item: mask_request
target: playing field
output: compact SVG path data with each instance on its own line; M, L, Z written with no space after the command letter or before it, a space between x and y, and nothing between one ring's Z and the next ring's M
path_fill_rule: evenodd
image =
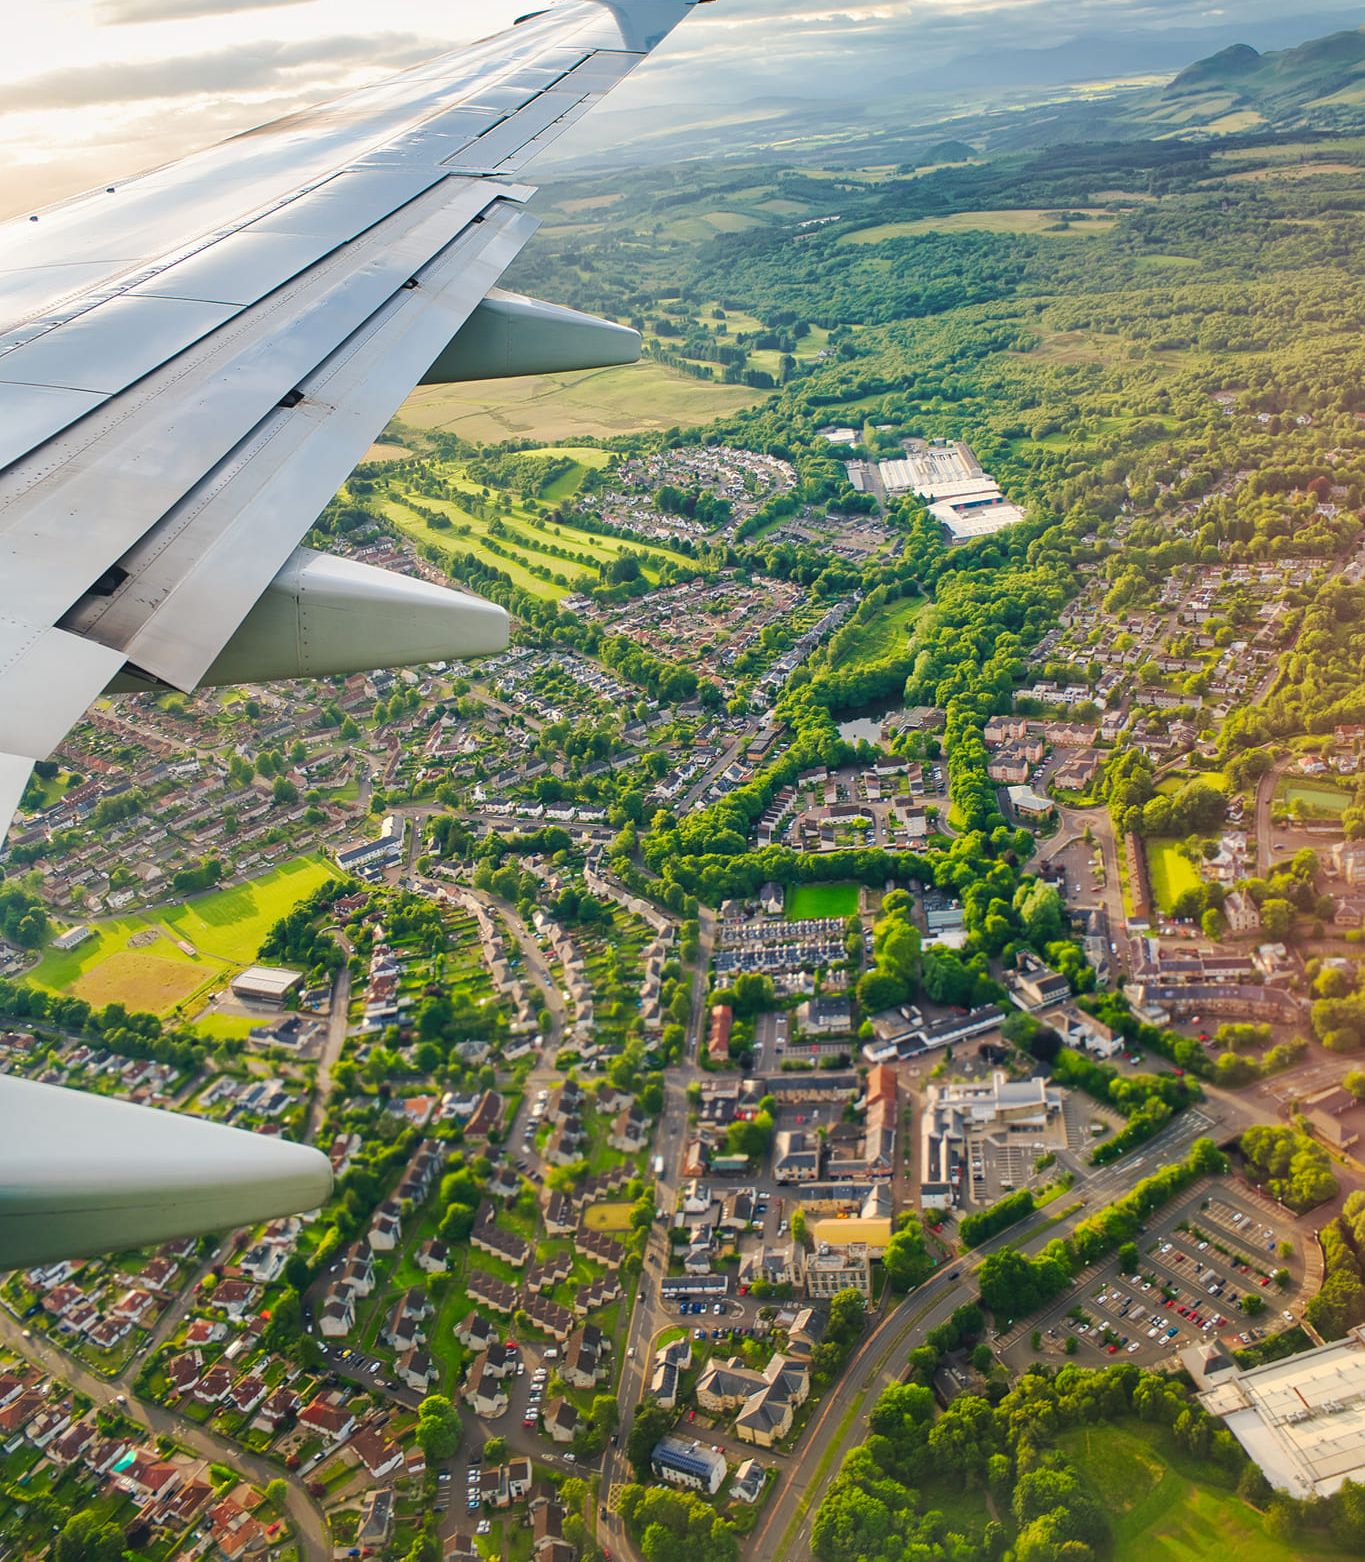
M511 438L529 438L549 442L570 441L580 436L605 437L636 432L698 425L756 404L766 393L749 388L693 379L650 360L635 365L569 374L420 388L405 402L396 417L415 428L451 431L470 441L494 443Z
M125 949L114 953L77 979L72 989L73 993L96 1007L102 1007L112 1002L121 1002L130 1010L161 1014L188 1000L205 980L204 966L185 959L177 960L136 950Z
M610 1202L591 1205L586 1208L583 1215L584 1223L589 1230L615 1233L628 1231L630 1227L630 1218L632 1206L629 1202Z
M1291 780L1282 783L1277 792L1276 800L1308 817L1340 816L1351 803L1351 794L1324 783Z
M75 993L97 1006L116 1001L133 1008L162 1015L196 1000L221 984L236 970L253 962L269 928L336 871L321 856L315 855L287 862L259 879L157 911L92 923L96 936L70 952L48 949L28 979L34 985L58 993ZM182 942L193 949L193 955L180 946Z
M1180 1453L1166 1428L1132 1421L1068 1430L1057 1439L1109 1516L1114 1535L1113 1562L1200 1562L1211 1557L1231 1556L1239 1562L1292 1562L1306 1557L1339 1558L1344 1553L1315 1547L1300 1538L1283 1542L1269 1535L1262 1515L1231 1492L1214 1469Z
M847 916L857 913L859 904L859 885L852 883L793 885L787 892L785 912L787 920L797 920Z
M1195 867L1180 851L1175 841L1147 840L1146 845L1152 889L1157 903L1162 910L1169 912L1177 899L1186 889L1197 888L1201 882Z

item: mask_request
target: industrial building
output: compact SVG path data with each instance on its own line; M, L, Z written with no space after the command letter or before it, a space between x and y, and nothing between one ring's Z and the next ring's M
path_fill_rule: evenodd
M1299 1497L1328 1496L1348 1480L1365 1481L1365 1328L1362 1324L1341 1339L1296 1356L1246 1371L1212 1362L1201 1376L1207 1385L1199 1400L1210 1414L1220 1416L1272 1484Z
M230 988L234 996L243 1001L280 1007L302 981L301 973L286 969L252 965L231 980Z
M907 440L905 458L880 462L879 474L888 495L914 492L928 502L930 514L944 526L953 542L965 542L993 534L1025 519L1023 511L1008 501L996 482L985 473L967 444L959 442Z

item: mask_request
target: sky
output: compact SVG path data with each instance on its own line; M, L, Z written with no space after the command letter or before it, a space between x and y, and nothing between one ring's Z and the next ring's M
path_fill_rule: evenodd
M529 0L243 0L31 0L7 20L0 62L0 140L7 154L0 176L0 215L8 215L150 167L508 25ZM720 0L699 9L610 101L612 110L648 114L652 106L802 96L831 99L856 94L865 66L883 88L896 82L927 83L1018 70L1020 59L1037 59L1036 74L1075 80L1077 57L1094 59L1096 76L1108 76L1126 59L1139 68L1171 68L1235 40L1271 47L1365 20L1365 6L1314 0L1287 19L1282 0L1021 0Z

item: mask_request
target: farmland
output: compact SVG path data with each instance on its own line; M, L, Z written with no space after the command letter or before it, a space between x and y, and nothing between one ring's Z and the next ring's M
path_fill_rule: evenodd
M419 388L400 409L397 419L413 428L442 430L476 443L527 438L551 442L585 436L604 437L700 424L741 410L764 398L762 391L694 379L658 363L647 361L631 366L507 380Z
M840 239L841 244L875 244L893 239L923 235L977 231L994 233L1091 237L1107 233L1117 220L1107 213L1093 210L1069 210L1066 214L1070 220L1063 224L1060 211L1036 209L999 209L956 213L946 216L927 217L903 222L882 224L849 232Z

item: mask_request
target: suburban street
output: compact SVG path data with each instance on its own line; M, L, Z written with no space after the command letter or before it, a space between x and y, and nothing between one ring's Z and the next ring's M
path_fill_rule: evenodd
M0 1311L0 1342L53 1377L67 1382L104 1408L115 1411L144 1426L151 1434L172 1437L201 1457L238 1471L260 1489L283 1475L287 1484L286 1510L300 1537L304 1555L312 1560L331 1556L331 1544L323 1516L302 1485L279 1468L160 1405L139 1400L131 1391L130 1382L143 1358L137 1357L121 1377L111 1380L100 1377L37 1334L25 1339L21 1324L6 1311Z

